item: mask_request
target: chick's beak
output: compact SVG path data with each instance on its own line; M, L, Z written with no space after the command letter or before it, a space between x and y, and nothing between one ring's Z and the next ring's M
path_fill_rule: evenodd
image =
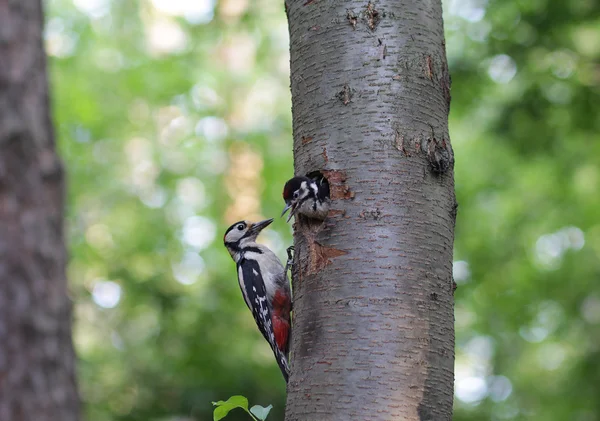
M296 211L297 205L293 205L292 204L291 209L286 222L289 222L291 220L292 216L294 216Z
M290 203L286 203L286 205L283 210L281 214L281 217L283 217L288 210L292 207L292 204Z

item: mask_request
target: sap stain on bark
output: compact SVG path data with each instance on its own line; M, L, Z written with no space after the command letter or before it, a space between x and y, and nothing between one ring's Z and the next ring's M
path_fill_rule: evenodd
M310 257L309 259L310 263L308 271L309 275L317 273L327 266L332 263L331 259L348 254L346 251L337 249L330 247L323 246L315 240L311 240L313 241L309 241L309 251Z
M328 213L328 218L337 217L335 216L340 216L344 217L346 215L346 211L344 210L334 209L330 209Z
M313 137L311 136L302 136L301 139L302 144L304 145L312 141L313 139Z

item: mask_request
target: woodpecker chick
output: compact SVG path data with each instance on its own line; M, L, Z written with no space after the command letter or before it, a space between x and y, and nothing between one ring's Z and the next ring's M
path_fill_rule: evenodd
M289 209L290 211L287 221L293 216L299 213L311 219L323 220L326 218L330 204L330 192L328 182L322 177L317 180L302 176L297 176L287 181L284 187L283 194L283 198L286 204L281 215L282 217Z
M253 316L260 331L271 347L283 375L287 383L289 375L288 357L289 351L291 299L291 292L285 269L278 257L266 246L256 243L256 239L262 230L272 223L274 219L268 219L255 223L244 221L239 221L229 227L224 236L224 244L235 262L237 267L238 281L245 301Z

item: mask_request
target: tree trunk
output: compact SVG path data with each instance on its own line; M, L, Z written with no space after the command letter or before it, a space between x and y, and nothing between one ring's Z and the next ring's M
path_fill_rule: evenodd
M71 304L67 294L65 267L66 256L63 235L63 173L61 163L55 152L49 108L45 55L42 42L43 14L40 0L0 0L0 421L69 421L79 419L79 403L75 382L74 355L71 337Z
M344 1L286 0L290 32L295 171L298 176L318 170L329 179L333 207L323 225L300 218L295 224L294 325L292 340L292 374L288 388L286 421L361 420L452 420L454 347L452 258L456 207L453 177L453 153L449 141L447 120L450 100L450 82L446 61L441 2L416 0Z

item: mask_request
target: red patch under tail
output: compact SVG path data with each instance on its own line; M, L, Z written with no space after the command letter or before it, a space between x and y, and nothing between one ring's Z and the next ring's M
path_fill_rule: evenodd
M273 305L272 320L276 343L278 348L287 356L289 352L290 324L290 318L291 304L290 297L278 291L275 295L273 301Z

